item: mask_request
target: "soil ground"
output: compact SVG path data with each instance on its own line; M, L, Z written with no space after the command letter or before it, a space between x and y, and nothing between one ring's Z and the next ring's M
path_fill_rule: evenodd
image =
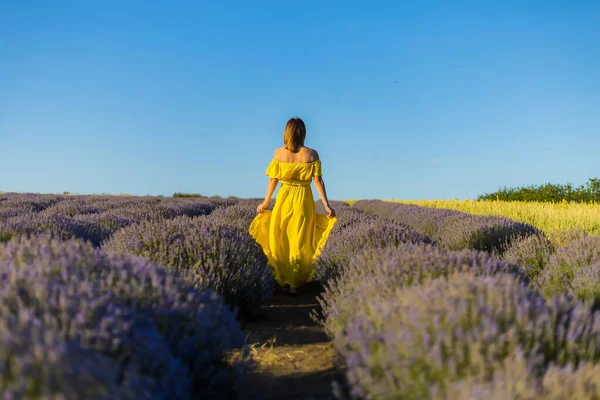
M277 291L271 299L260 308L252 320L243 324L243 329L248 335L247 343L251 344L251 355L255 362L243 392L240 397L244 399L288 399L292 400L307 399L333 399L332 390L332 382L340 379L333 345L321 327L310 316L311 311L320 309L316 298L319 288L314 284L308 284L298 289L298 296L294 297Z

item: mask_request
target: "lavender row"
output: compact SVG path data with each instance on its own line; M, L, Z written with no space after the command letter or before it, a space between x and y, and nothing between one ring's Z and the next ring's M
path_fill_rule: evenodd
M177 199L154 197L88 196L68 196L25 194L5 194L0 197L0 242L4 242L15 236L22 235L38 235L42 233L48 233L60 239L74 237L87 240L98 246L115 232L127 226L144 221L159 221L185 215L191 217L210 214L216 208L232 204L235 201L222 199Z
M246 222L256 213L251 210L257 206L251 202L216 210L211 215L193 218L182 216L170 220L152 221L145 221L127 227L115 233L102 247L108 253L125 253L145 258L169 269L180 272L197 287L214 289L223 296L228 304L244 313L250 311L271 295L274 285L272 274L263 251L248 233Z
M179 271L200 288L211 288L223 295L228 305L235 307L244 312L253 308L271 294L273 284L270 270L263 253L247 232L258 202L254 200L235 201L214 199L167 199L152 197L80 196L6 195L0 197L0 210L4 210L6 218L0 222L0 239L7 240L14 236L34 236L48 233L53 237L64 241L74 236L89 241L95 246L103 245L105 251L113 253L125 253L146 258L164 267ZM202 217L214 210L215 214L206 219Z
M582 300L600 301L600 238L584 235L580 238L573 238L568 245L562 248L555 248L543 234L529 225L494 216L479 216L467 214L452 210L430 208L373 200L365 200L354 203L354 208L402 222L420 232L428 234L442 247L453 250L464 248L488 251L508 262L522 267L534 286L548 297L557 295L570 294Z
M547 301L536 289L527 286L528 278L519 267L494 259L489 253L469 251L449 251L438 247L406 244L394 248L366 250L345 265L343 273L329 286L321 297L322 321L345 365L349 393L354 398L487 398L474 396L479 389L492 390L502 378L503 365L520 354L525 358L529 379L537 381L561 368L570 368L585 361L590 367L580 374L587 374L600 357L600 312L593 312L590 306L561 296ZM473 392L458 394L457 390L471 385ZM547 386L538 396L552 396ZM587 385L580 387L591 400ZM580 381L574 378L573 386Z
M5 193L0 196L0 219L25 213L33 213L45 211L51 215L75 216L82 214L96 214L116 209L130 210L136 216L146 219L155 217L160 218L171 218L181 215L186 215L190 216L203 215L215 207L235 204L237 200L214 198L170 198L146 196L73 195L57 195L17 194ZM144 214L134 211L141 208L144 212L153 208L156 213Z
M452 251L421 240L405 243L389 240L394 222L339 204L334 204L340 220L316 266L318 275L326 288L319 298L322 312L313 314L324 326L344 364L345 386L338 390L339 397L367 398L437 398L470 399L499 398L558 399L575 392L581 399L593 399L599 392L597 363L600 358L600 313L588 304L578 302L569 297L555 297L547 300L530 282L537 285L547 266L546 255L570 261L571 265L582 265L595 260L595 245L590 238L571 249L555 252L547 247L542 235L522 235L505 254L506 262L496 258L498 253L468 250ZM517 251L517 246L536 249L525 268L508 259L523 255ZM580 291L594 292L598 286L590 287L589 279L571 278L574 287L588 285ZM597 277L599 263L578 270ZM558 385L552 380L564 375L565 385ZM521 369L519 375L514 372L515 366Z
M465 250L461 251L449 251L433 245L407 243L396 247L378 248L371 248L361 251L339 268L337 276L329 282L319 299L325 317L322 321L328 334L332 337L338 336L359 305L375 298L393 298L397 290L414 285L422 284L441 277L446 278L454 273L464 272L480 276L492 276L499 273L511 274L520 282L529 283L528 279L521 268L496 259L488 253Z
M546 297L567 294L571 295L581 300L600 302L600 237L592 236L587 236L571 241L567 246L556 248L544 237L535 235L527 238L523 238L513 243L502 255L503 259L510 263L521 265L531 279L534 287L541 291Z
M325 247L316 260L314 267L314 279L325 285L335 280L344 270L347 264L356 254L365 249L374 248L378 249L390 246L396 246L406 243L432 243L430 238L413 230L405 225L380 217L365 213L340 202L336 202L331 205L336 211L338 220L331 232ZM322 205L318 203L317 210L321 211Z
M547 264L539 273L536 280L537 285L547 297L564 293L568 293L585 300L600 300L600 278L599 274L600 252L600 237L594 236L588 236L556 250L548 259Z
M209 290L198 290L179 274L167 271L146 260L122 254L107 254L80 240L59 241L45 237L31 239L17 238L0 247L0 387L5 398L113 398L132 399L232 397L242 376L239 366L229 366L222 361L225 351L243 345L244 336L233 314L218 294Z
M445 391L447 399L465 400L512 399L535 400L559 400L570 399L593 400L600 398L600 365L589 362L581 362L576 366L572 364L563 367L552 365L541 376L532 372L532 363L528 361L522 350L519 349L495 366L493 375L490 379L485 373L476 374L460 381L449 384ZM441 390L437 387L432 389L433 398L445 398L440 394Z
M541 233L531 225L501 217L491 216L479 216L446 209L437 209L377 200L362 200L352 204L354 208L370 213L389 218L409 226L417 231L430 237L441 246L450 250L471 249L492 252L501 252L515 239Z

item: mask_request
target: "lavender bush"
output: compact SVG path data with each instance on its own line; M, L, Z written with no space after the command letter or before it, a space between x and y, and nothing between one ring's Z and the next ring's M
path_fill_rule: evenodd
M235 204L227 207L221 207L212 212L210 216L211 219L220 220L224 225L228 225L236 228L242 231L247 232L252 221L256 216L256 209L261 200L242 200ZM272 209L274 202L273 200L268 208Z
M9 207L0 207L0 222L1 222L9 218L15 217L21 215L29 214L35 212L32 207L22 204Z
M88 202L83 195L82 197L72 197L58 202L47 208L42 211L43 215L54 216L62 216L73 217L77 215L88 214L97 214L103 212L104 208L93 202Z
M412 205L407 205L376 200L361 200L353 204L353 208L369 213L392 219L410 226L419 232L423 233L437 241L441 239L442 234L441 230L443 226L442 221L450 217L458 215L455 211L443 209L433 209L437 212L430 212L428 208Z
M372 221L378 220L380 218L349 206L345 203L337 201L330 202L331 207L335 209L338 221L336 223L332 231L332 235L336 235L345 230L349 226L357 222ZM315 203L316 205L316 213L326 214L325 210L321 201L320 200Z
M104 232L104 238L100 242L105 240L115 232L125 227L139 222L138 220L125 217L111 211L98 214L76 215L72 220L79 222L84 222L95 225Z
M589 236L589 234L582 228L575 228L571 228L571 229L552 232L548 234L548 239L557 247L565 247L573 243L573 242L581 240Z
M519 238L513 241L502 254L501 258L507 262L518 265L523 267L524 271L531 280L537 287L537 278L539 274L547 265L554 251L554 247L546 237L542 235L533 235L525 237Z
M523 350L518 347L516 349L494 365L494 369L491 378L488 371L481 369L461 379L445 384L433 384L430 390L431 398L444 398L456 400L501 400L508 399L541 400L540 380L531 372L540 366L537 359L528 359Z
M479 376L488 382L507 358L521 351L531 364L531 373L539 377L549 365L577 364L582 360L597 361L600 356L600 313L593 313L586 305L563 298L547 303L538 292L528 287L510 274L497 274L493 276L479 276L468 273L456 273L445 279L437 279L418 285L398 288L389 298L367 296L363 303L356 305L353 314L342 329L335 330L334 345L346 364L346 376L351 388L351 396L358 398L431 398L435 389L438 398L445 398L452 383Z
M449 251L433 245L415 244L402 244L397 247L373 248L362 251L339 268L337 277L329 281L318 300L323 310L324 319L321 320L327 333L332 337L338 335L360 305L377 298L386 299L393 298L399 288L422 284L436 278L449 276L459 272L465 272L479 276L492 276L499 273L513 274L517 281L527 283L528 279L521 268L493 258L489 253L472 251Z
M10 218L0 223L0 240L5 242L14 237L22 235L27 236L35 236L43 234L49 234L58 239L66 240L74 237L89 241L97 246L110 235L112 231L95 223L96 222L86 219L76 219L71 217L58 215L49 215L41 213L30 213Z
M492 379L485 379L485 371L448 385L445 398L457 400L497 400L512 399L535 400L559 400L568 399L595 400L600 398L600 364L581 363L576 367L571 364L564 367L550 366L541 378L532 374L532 363L526 359L522 351L518 351L496 365ZM432 388L432 398L444 398L439 386Z
M103 249L110 253L126 253L152 260L158 264L181 272L199 288L211 288L223 295L227 303L244 311L251 309L270 296L273 289L272 273L262 250L249 234L214 218L203 217L193 218L182 216L171 220L157 221L145 221L125 228L117 232L103 245Z
M192 217L210 214L218 205L208 200L203 200L180 198L176 199L169 199L160 203L158 206L165 214L167 218L173 218L184 215Z
M132 204L125 207L122 207L110 209L101 215L117 216L134 221L134 223L145 221L160 221L166 219L169 215L167 211L158 207L156 204L150 203L141 203L137 204Z
M120 386L118 373L120 368L118 360L84 348L74 341L66 342L56 330L45 328L39 320L24 312L17 315L0 314L0 391L5 399L39 398L43 399L70 398L88 398L103 399L118 398L123 399L150 398L149 387L141 385L136 388Z
M397 246L404 243L431 243L430 239L426 236L418 233L403 225L380 217L375 217L342 205L337 211L338 219L323 250L316 260L314 267L314 279L324 284L338 277L352 257L363 249L375 248L379 249L389 246Z
M501 252L513 239L541 233L531 225L501 217L491 216L480 216L468 214L452 210L429 208L377 200L362 200L353 204L354 208L379 215L407 225L418 231L432 238L435 242L448 249L453 250L468 249L492 252Z
M538 400L561 400L570 398L574 399L589 400L595 400L600 398L600 365L591 363L584 362L575 367L571 364L564 367L550 367L541 381L541 388Z
M574 293L574 289L572 283L576 276L583 276L588 270L582 272L578 271L583 267L591 265L600 262L600 237L589 236L578 240L574 241L568 246L557 249L555 253L550 257L547 267L541 271L537 278L538 284L541 289L546 296L550 296L559 295L565 293Z
M12 208L22 208L31 212L37 212L42 211L51 206L66 198L65 196L53 195L24 194L3 193L5 194L0 194L0 210L4 210Z
M177 274L163 270L151 262L127 255L108 255L81 241L71 240L62 242L42 237L33 239L17 238L0 247L0 324L5 328L0 331L0 370L0 389L17 397L26 396L68 397L74 393L93 393L101 398L188 398L202 396L226 395L237 383L240 373L221 362L224 351L243 344L243 335L233 315L217 294L210 291L199 291Z
M155 197L86 196L65 196L8 194L0 197L0 242L5 242L13 237L21 235L29 236L47 233L64 240L73 237L90 241L97 247L115 232L123 227L143 221L159 221L185 215L193 217L210 214L214 209L233 203L233 201L219 201L219 199L166 199Z
M575 270L573 276L573 280L570 286L570 293L582 300L592 300L596 302L596 304L600 304L600 262L597 262L591 265L584 266Z

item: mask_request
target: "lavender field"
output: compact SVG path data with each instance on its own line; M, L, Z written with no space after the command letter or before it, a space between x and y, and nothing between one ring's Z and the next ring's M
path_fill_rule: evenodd
M255 318L256 310L273 296L275 284L261 249L246 232L260 200L15 194L0 194L0 388L3 398L54 399L64 398L157 399L241 398L254 362L243 357L233 361L228 355L248 346L242 323ZM339 218L316 264L313 279L321 288L311 317L321 325L335 348L335 363L341 377L331 384L331 397L365 399L600 399L600 237L583 235L572 239L567 246L556 248L537 228L510 219L366 199L353 204L333 203Z

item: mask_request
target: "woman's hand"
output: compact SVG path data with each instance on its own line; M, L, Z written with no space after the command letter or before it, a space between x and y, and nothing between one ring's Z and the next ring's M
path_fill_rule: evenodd
M336 210L332 209L328 204L327 206L326 204L325 209L327 213L327 216L330 218L332 218L336 216L335 211Z
M261 213L265 210L269 203L267 202L262 202L262 203L258 205L257 210L256 208L257 213Z

